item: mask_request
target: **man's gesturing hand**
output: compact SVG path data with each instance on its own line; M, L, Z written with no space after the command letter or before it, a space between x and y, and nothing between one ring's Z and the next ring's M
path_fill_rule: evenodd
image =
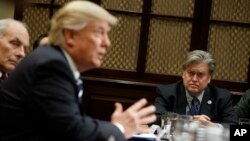
M115 124L121 124L124 128L124 134L126 138L130 138L133 134L140 133L144 133L149 131L149 129L148 125L156 120L156 116L154 113L156 109L155 106L151 105L152 106L146 106L147 102L148 101L144 98L142 99L141 99L129 107L127 110L123 111L123 108L121 104L119 103L115 103L115 110L111 118L111 122Z

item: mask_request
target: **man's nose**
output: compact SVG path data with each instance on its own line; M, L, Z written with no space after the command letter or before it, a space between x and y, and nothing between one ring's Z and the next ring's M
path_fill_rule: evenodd
M197 81L198 79L198 78L197 74L194 74L191 79L194 81Z
M109 38L108 34L106 34L103 40L103 46L107 47L106 48L110 47L111 43L110 39Z
M16 52L16 57L17 55L18 59L22 59L25 55L25 51L24 46L22 46L18 48Z

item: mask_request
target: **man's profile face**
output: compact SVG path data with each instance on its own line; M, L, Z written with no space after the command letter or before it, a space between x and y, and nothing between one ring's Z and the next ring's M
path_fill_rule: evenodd
M186 89L191 95L196 96L202 92L207 86L211 79L211 75L209 73L209 68L207 64L202 62L192 62L194 63L190 63L184 71L183 74L183 79L184 85Z
M23 58L25 55L25 47L26 49L29 45L29 36L27 31L22 25L14 23L11 23L8 28L6 33L2 36L0 36L0 71L7 72L7 73L13 70L17 65Z
M95 68L100 67L101 64L104 56L107 52L107 49L110 45L110 41L108 35L108 33L110 29L108 22L101 20L95 20L88 23L87 23L85 27L79 31L71 31L74 32L72 37L70 38L72 39L67 39L68 46L71 50L69 51L77 66L79 71L82 72L91 69Z

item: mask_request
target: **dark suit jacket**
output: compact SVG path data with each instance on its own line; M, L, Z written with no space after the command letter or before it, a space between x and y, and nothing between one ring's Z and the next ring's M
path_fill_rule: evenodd
M61 50L57 47L46 46L46 47L39 48L32 53L22 61L12 73L10 77L2 84L2 88L0 92L0 133L2 137L2 141L79 141L106 140L111 136L115 137L118 140L125 140L124 136L117 127L110 123L91 118L84 114L81 114L76 94L77 92L77 87L75 79L67 61Z
M200 114L208 115L211 119L211 121L219 123L237 124L238 120L237 116L233 108L232 103L231 94L227 91L209 84L207 88L205 90L201 104L200 110ZM156 109L156 113L158 116L157 124L160 124L160 115L166 111L170 111L175 112L181 114L186 114L186 107L188 103L187 101L186 94L183 82L179 80L179 82L173 84L167 85L162 85L158 87L157 88L158 97L156 97L155 103ZM209 102L207 101L211 101L211 103Z
M234 106L236 107L234 107L237 114L239 118L249 118L250 120L250 89L246 91L244 95L242 95L240 101Z

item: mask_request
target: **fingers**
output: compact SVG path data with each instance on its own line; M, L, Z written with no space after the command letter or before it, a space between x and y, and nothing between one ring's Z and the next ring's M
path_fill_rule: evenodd
M132 136L133 134L138 133L145 133L149 131L150 131L149 127L146 125L153 122L156 120L156 116L154 113L156 109L155 106L151 105L152 106L146 106L147 102L148 101L144 98L142 98L127 109L128 110L123 111L122 105L119 103L115 103L115 110L111 117L111 122L113 123L117 123L121 124L124 128L125 130L124 134L126 138L128 138Z
M138 112L138 114L140 117L144 117L150 114L155 112L156 109L155 106L151 105L152 106L148 106L142 109Z
M129 108L127 109L127 113L128 112L132 115L134 115L135 119L138 119L138 124L148 124L154 122L156 119L156 115L155 117L154 113L156 109L155 106L151 105L152 106L143 107L145 106L147 102L144 98L140 100L134 104Z
M141 118L140 123L142 125L149 124L157 120L155 119L157 118L156 115L151 115L143 118Z
M211 120L210 117L209 117L206 115L194 115L193 118L195 120L203 119L211 121L209 120Z
M207 125L213 123L209 120L211 120L208 116L204 115L196 115L192 117L194 118L194 120L200 121L202 124Z
M211 120L210 117L209 117L206 115L201 115L201 116L210 121Z
M117 111L122 112L123 110L122 104L117 102L115 104L115 111Z
M154 113L156 109L155 106L152 105L144 108L143 108L137 113L139 118L141 119L140 123L143 124L148 124L155 121L156 120L156 116L152 113Z
M147 104L147 100L144 98L141 99L128 108L128 110L137 111L139 110Z
M121 103L116 102L115 105L115 112L114 110L113 114L118 114L123 112L123 108Z

